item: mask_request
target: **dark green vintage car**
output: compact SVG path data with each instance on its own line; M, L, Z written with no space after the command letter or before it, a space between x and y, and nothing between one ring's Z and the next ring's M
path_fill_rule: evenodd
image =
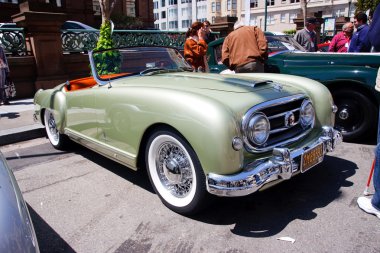
M75 141L134 170L146 168L153 188L166 206L179 213L189 214L197 211L207 203L210 194L222 196L240 196L250 194L307 171L322 161L326 153L333 150L341 140L341 134L333 129L336 107L327 88L316 81L302 77L277 74L252 74L230 75L195 73L176 49L163 47L131 47L89 53L93 77L72 80L58 85L54 89L40 90L35 94L35 117L45 125L48 137L53 146L59 149L70 147L68 139Z
M338 109L335 127L342 132L345 141L360 141L369 137L375 136L376 132L380 94L374 89L377 72L380 65L380 53L336 53L318 52L314 53L306 52L293 38L286 35L280 35L266 34L269 50L269 58L266 65L266 72L273 73L279 73L295 75L307 77L318 81L326 85L332 94L335 103ZM224 39L223 37L209 44L208 53L209 65L211 73L218 73L228 68L221 63L221 50Z

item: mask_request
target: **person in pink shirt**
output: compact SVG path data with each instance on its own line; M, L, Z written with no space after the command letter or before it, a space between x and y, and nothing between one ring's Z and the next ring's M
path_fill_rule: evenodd
M329 47L328 52L347 52L348 50L352 35L353 34L354 26L351 22L347 22L349 23L344 24L342 28L342 32L339 33L334 36L331 42Z

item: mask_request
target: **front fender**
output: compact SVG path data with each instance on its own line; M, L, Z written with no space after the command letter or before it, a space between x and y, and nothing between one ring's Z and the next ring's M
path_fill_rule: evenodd
M65 117L67 109L66 102L66 98L65 93L58 89L50 89L48 90L40 90L36 93L34 98L35 108L35 113L38 117L40 122L45 125L44 118L44 111L47 109L51 109L53 113L55 120L57 128L62 134L66 125L66 117Z

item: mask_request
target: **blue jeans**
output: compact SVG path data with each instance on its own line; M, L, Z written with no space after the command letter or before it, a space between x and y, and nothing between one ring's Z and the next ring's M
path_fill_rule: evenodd
M379 143L376 148L375 156L376 154L375 161L375 165L373 177L373 182L375 190L375 192L372 198L372 200L371 202L373 206L379 210L380 210L380 143Z

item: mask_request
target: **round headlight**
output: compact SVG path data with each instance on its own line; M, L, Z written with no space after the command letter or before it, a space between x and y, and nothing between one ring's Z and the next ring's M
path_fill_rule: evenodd
M309 126L313 126L315 117L315 112L312 104L310 100L306 99L302 102L300 113L300 121L301 125L303 128L307 128Z
M268 118L262 113L257 113L253 115L253 116L249 121L247 131L248 131L247 135L250 141L257 145L261 145L265 143L269 137L270 125Z

